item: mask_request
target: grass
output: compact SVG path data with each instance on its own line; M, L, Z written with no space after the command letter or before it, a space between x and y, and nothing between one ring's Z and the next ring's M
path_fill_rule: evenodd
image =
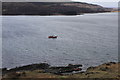
M75 74L61 75L57 75L50 73L46 73L42 70L25 71L17 72L12 72L4 75L3 78L12 78L10 79L15 78L20 78L18 79L23 78L57 78L61 79L70 78L104 78L102 79L107 78L115 78L120 79L120 74L118 70L118 69L120 65L120 63L105 63L107 64L103 64L99 66L94 67L90 67L84 72Z

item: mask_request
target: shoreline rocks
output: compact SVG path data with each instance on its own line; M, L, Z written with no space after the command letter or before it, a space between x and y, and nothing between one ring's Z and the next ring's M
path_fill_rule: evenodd
M2 71L3 75L7 73L13 72L17 72L20 71L18 72L24 71L28 71L39 70L43 70L43 72L48 73L59 74L59 75L63 73L72 73L74 71L80 71L83 69L81 67L83 66L80 64L70 64L67 66L62 66L58 67L54 66L56 67L51 67L49 64L45 63L41 63L39 64L33 64L20 67L13 68L8 70L7 68L2 68Z
M102 79L100 78L104 79L102 78L108 79L108 80L112 78L112 79L119 80L120 76L120 74L118 70L120 65L120 63L118 62L108 62L110 63L105 63L98 66L86 68L88 69L85 71L81 71L82 67L82 65L80 64L70 64L66 66L52 67L48 64L47 63L33 64L21 67L19 67L8 70L5 68L2 69L4 73L2 76L3 76L3 79L8 78L10 79L13 78L11 79L15 78L19 79L24 78L59 78L57 79L66 78L75 78L79 80L81 78L97 78Z

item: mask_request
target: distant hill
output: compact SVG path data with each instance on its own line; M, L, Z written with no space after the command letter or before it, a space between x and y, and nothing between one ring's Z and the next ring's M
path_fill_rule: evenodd
M106 12L110 12L114 9L110 8L105 8L101 6L93 4L91 4L80 2L2 2L2 15L76 15L86 13L93 13Z

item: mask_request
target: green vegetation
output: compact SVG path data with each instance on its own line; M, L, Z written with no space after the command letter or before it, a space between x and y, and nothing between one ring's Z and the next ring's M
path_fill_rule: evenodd
M56 75L56 74L45 72L44 69L32 70L24 70L20 71L22 70L17 71L13 71L12 73L12 71L7 73L3 75L3 79L6 79L7 78L11 80L14 78L18 79L27 78L55 78L64 79L71 78L75 78L79 80L79 78L99 78L103 80L106 79L104 80L108 79L108 80L112 78L113 80L116 79L114 80L119 80L120 78L120 72L119 74L118 69L120 65L120 63L110 62L111 63L106 63L99 66L93 67L89 67L85 72L81 72L74 74L73 73L69 74Z

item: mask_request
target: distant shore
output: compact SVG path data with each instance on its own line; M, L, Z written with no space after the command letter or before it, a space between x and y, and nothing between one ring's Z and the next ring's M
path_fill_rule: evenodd
M91 13L83 13L76 15L65 15L61 14L51 15L1 15L4 16L76 16L88 14L94 14L107 13L118 13L120 11L116 11L112 12L103 12Z
M43 16L50 15L78 15L86 13L95 13L110 12L115 11L118 9L111 8L101 7L103 6L88 3L80 2L60 2L62 3L56 2L49 2L51 3L47 2L49 3L41 2L36 2L38 3L34 2L3 2L2 5L2 15L39 15Z

